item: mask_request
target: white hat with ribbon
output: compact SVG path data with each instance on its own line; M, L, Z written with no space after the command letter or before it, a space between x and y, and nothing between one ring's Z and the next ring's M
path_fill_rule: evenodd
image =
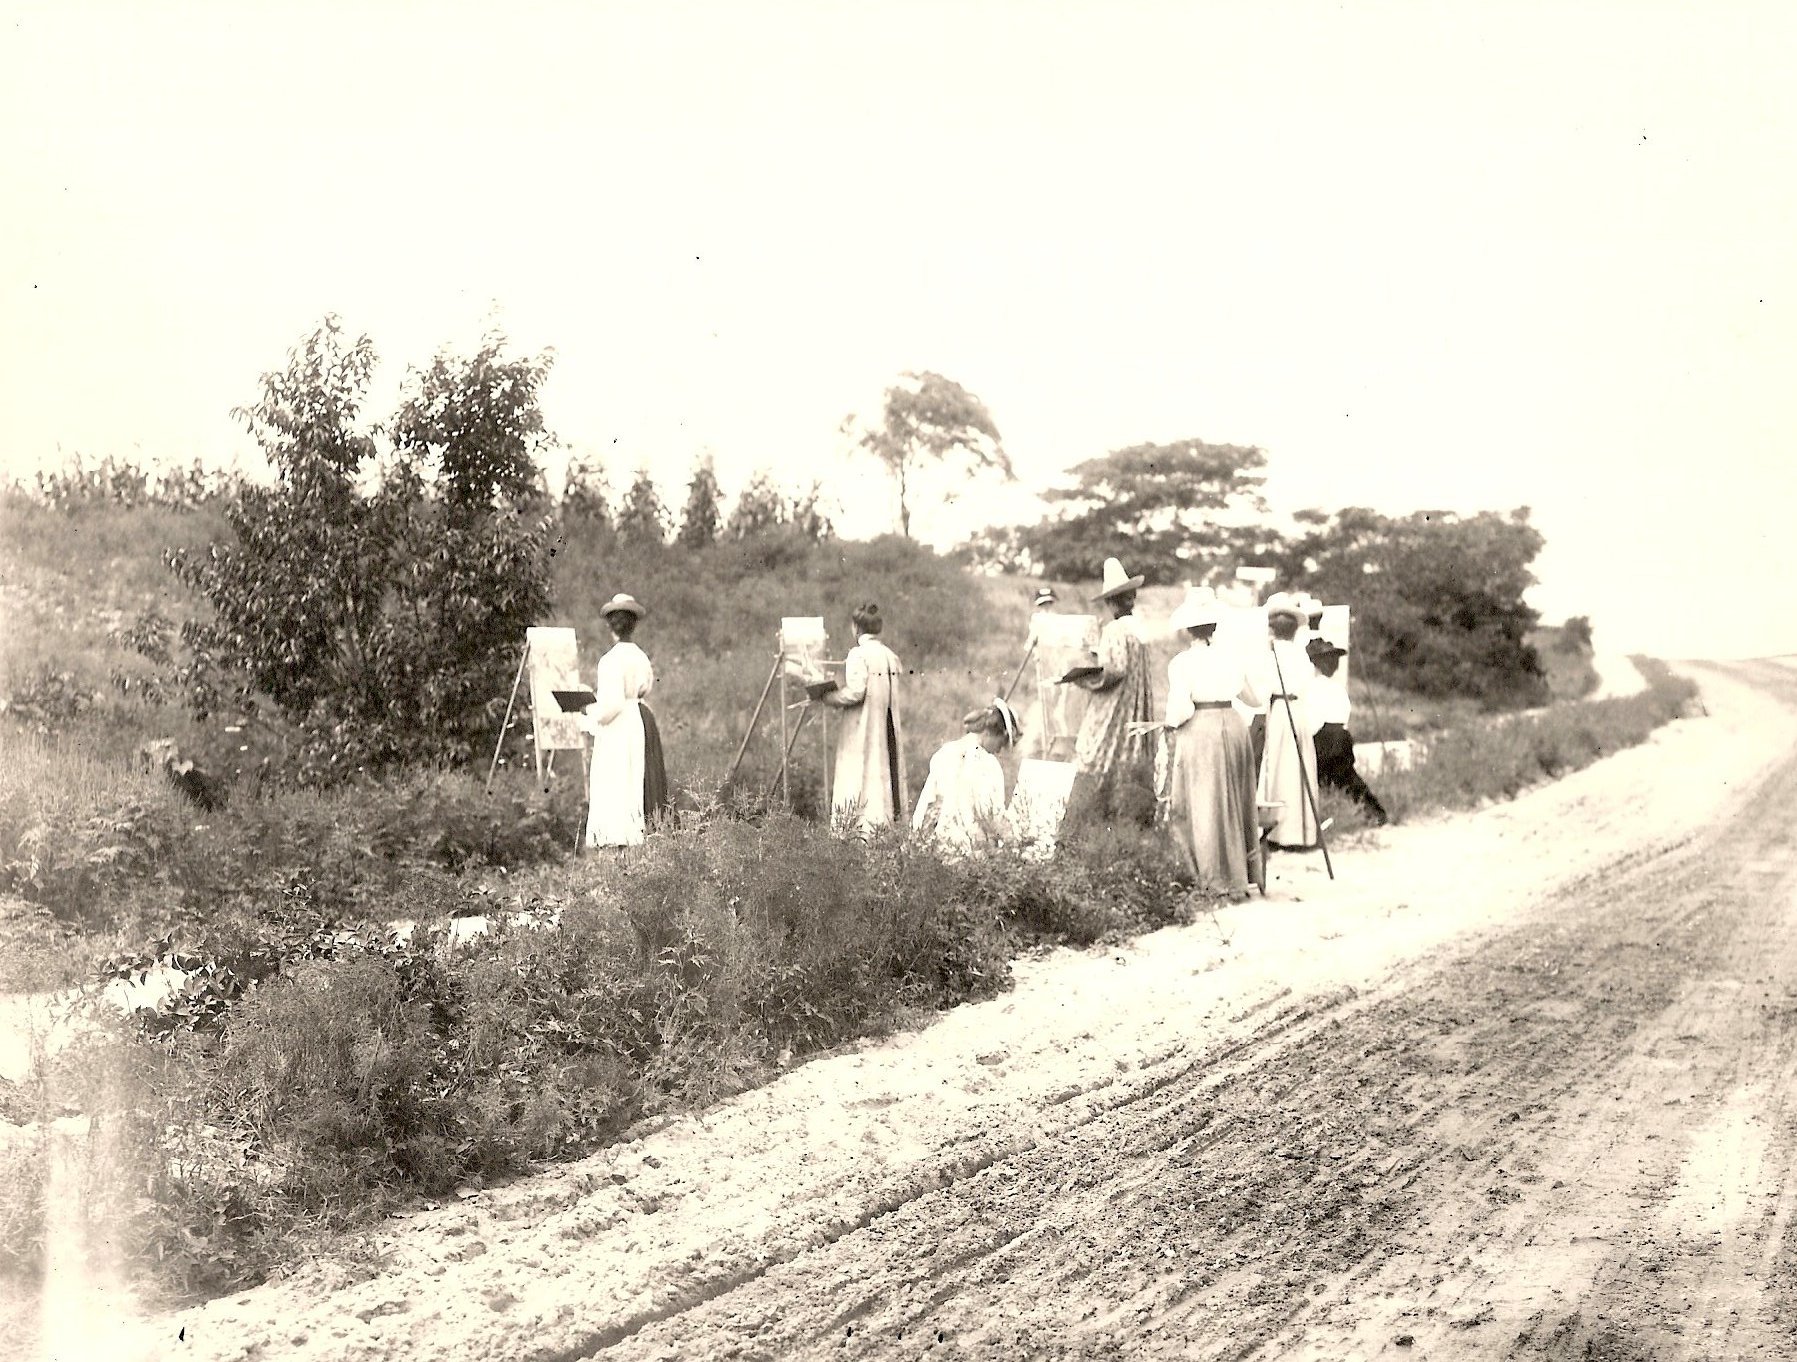
M1186 596L1172 614L1170 623L1174 629L1181 630L1220 623L1221 609L1214 590L1209 587L1194 587L1187 590Z

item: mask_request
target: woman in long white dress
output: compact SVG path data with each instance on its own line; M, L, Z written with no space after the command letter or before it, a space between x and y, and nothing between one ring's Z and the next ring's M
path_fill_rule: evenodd
M931 837L945 853L958 856L993 845L1001 837L1005 806L1004 772L996 754L1017 742L1020 730L1015 711L1000 697L990 705L963 717L965 736L942 745L932 757L926 782L919 796L912 819L913 831Z
M1170 831L1186 869L1200 888L1244 899L1251 878L1258 878L1259 845L1254 766L1248 727L1234 706L1237 699L1251 707L1260 704L1260 693L1241 658L1215 646L1212 640L1221 617L1213 592L1194 588L1172 616L1173 627L1186 631L1190 645L1170 661L1165 723L1171 745L1168 817Z
M1270 598L1266 606L1270 637L1267 652L1260 658L1256 685L1268 699L1265 742L1259 773L1258 800L1277 807L1277 821L1268 834L1271 845L1283 849L1308 850L1321 844L1316 815L1316 763L1312 725L1306 701L1316 673L1297 634L1305 619L1305 603L1296 596L1282 592Z
M658 732L645 702L654 685L653 669L646 654L632 639L636 627L647 611L630 595L618 594L600 610L616 641L598 662L594 703L587 707L584 726L593 737L589 778L589 806L585 841L588 848L635 846L643 842L650 818L666 804L666 779Z

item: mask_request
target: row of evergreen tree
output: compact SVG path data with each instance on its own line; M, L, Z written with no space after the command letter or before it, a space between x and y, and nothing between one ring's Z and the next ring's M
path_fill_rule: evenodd
M677 517L670 512L647 466L639 467L622 496L615 501L602 466L579 460L570 467L562 498L562 514L594 533L613 535L626 548L671 544L694 550L725 540L743 540L777 531L792 532L816 542L833 536L834 523L820 482L792 491L782 489L765 469L753 473L725 513L725 496L710 455L697 459L688 483L685 502Z

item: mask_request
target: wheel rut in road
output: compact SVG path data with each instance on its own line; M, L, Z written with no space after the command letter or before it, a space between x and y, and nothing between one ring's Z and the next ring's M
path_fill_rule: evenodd
M1797 1004L1797 852L1776 818L1738 816L1672 848L1584 881L1477 946L1402 970L1376 989L1291 1010L1228 1055L1198 1057L1167 1080L1030 1145L969 1164L942 1185L621 1337L592 1338L565 1356L616 1358L844 1356L1141 1357L1426 1356L1617 1357L1797 1355L1792 1336L1792 1126L1787 1105ZM1777 811L1797 804L1797 763L1786 760L1739 807Z

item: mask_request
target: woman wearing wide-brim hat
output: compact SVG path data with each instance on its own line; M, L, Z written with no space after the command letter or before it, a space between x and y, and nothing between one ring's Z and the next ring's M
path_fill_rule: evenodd
M1256 775L1248 727L1234 703L1257 706L1262 699L1242 657L1214 646L1214 636L1222 614L1213 590L1193 587L1171 618L1172 627L1188 636L1188 647L1169 662L1165 722L1171 749L1167 785L1169 829L1187 872L1201 889L1239 900L1246 897L1250 881L1261 882L1259 831L1256 818Z
M589 808L584 843L589 847L619 847L641 844L649 827L672 812L656 716L645 702L655 683L650 659L632 639L647 610L635 597L620 592L605 603L599 610L615 641L598 663L594 703L586 708L583 725L593 738L589 779Z
M1114 618L1101 630L1097 651L1090 668L1079 669L1079 683L1092 693L1074 745L1079 782L1069 804L1078 811L1095 805L1116 804L1116 794L1126 785L1139 785L1152 811L1151 747L1142 730L1132 730L1132 725L1153 725L1153 707L1148 652L1133 611L1143 576L1130 576L1118 558L1108 558L1103 565L1102 587L1093 600L1107 604Z

